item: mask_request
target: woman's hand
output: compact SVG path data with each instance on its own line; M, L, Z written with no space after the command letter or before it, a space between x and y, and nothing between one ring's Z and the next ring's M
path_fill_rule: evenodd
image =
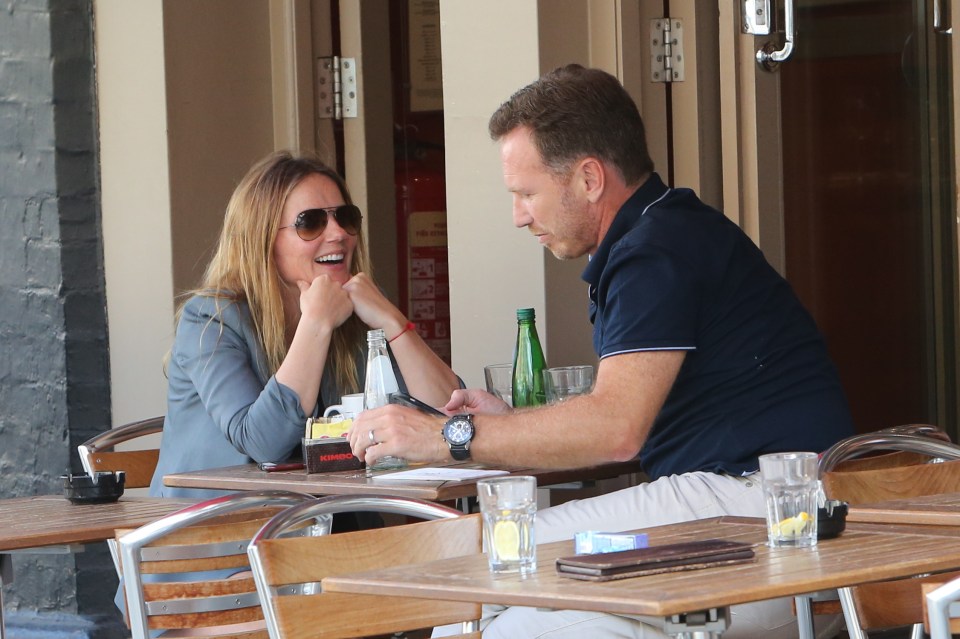
M385 297L369 275L365 273L358 273L343 285L344 290L348 293L353 306L353 310L364 323L375 329L379 328L384 330L388 338L395 336L405 327L407 320L399 310Z
M345 288L327 275L320 275L311 282L300 281L296 282L300 290L299 304L301 313L301 321L305 319L331 329L335 328L343 324L355 310L350 297Z
M449 400L443 409L448 415L464 413L479 414L505 414L511 412L512 408L498 397L483 390L477 389L458 389L453 391Z

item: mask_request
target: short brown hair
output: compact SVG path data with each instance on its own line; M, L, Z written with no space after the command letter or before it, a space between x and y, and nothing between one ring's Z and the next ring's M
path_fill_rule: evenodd
M518 127L529 127L535 145L545 166L556 174L565 174L576 160L589 155L595 156L616 167L627 185L636 185L654 169L647 149L643 123L636 105L617 78L601 70L585 68L576 63L553 70L515 93L495 111L489 122L489 131L492 138L498 140Z

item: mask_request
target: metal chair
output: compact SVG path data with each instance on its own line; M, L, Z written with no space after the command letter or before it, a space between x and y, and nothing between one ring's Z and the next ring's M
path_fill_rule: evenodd
M820 475L827 497L855 504L877 502L892 499L960 491L960 447L953 444L936 428L923 425L912 426L855 436L840 442L824 453L820 461ZM950 575L939 574L837 589L850 639L867 639L867 630L913 625L912 637L922 637L921 583L934 579L942 580ZM867 469L845 466L844 462L866 454L895 451L924 456L929 463L916 463L915 459L902 465L881 466Z
M140 488L149 486L158 461L159 449L153 448L143 450L115 451L114 448L117 444L137 438L162 432L164 420L164 416L160 416L127 424L98 434L78 446L80 460L85 472L92 475L95 471L112 471L121 470L125 471L125 488Z
M395 497L370 497L345 495L328 497L283 511L262 528L251 541L248 551L271 639L335 639L388 634L463 622L465 637L479 639L480 604L393 597L323 593L320 587L323 577L408 563L415 563L481 552L481 515L464 515L460 511L426 501ZM299 539L278 539L284 531L316 516L351 511L381 512L434 520L370 530Z
M147 639L152 631L159 630L204 628L203 636L266 639L267 635L260 602L253 579L249 575L248 542L260 528L283 508L317 501L314 496L281 490L237 493L199 503L129 532L118 531L127 613L133 639ZM318 513L319 525L309 530L299 529L297 534L323 534L329 531L331 518Z
M115 451L114 447L120 443L162 432L165 416L159 416L123 425L98 434L79 445L78 450L81 463L85 472L92 476L96 471L125 471L124 488L149 488L159 457L159 449L155 447L146 449L123 451ZM108 539L107 544L118 576L121 572L116 539Z
M960 577L946 583L924 585L924 598L923 602L924 612L931 639L951 639L954 633L960 633Z

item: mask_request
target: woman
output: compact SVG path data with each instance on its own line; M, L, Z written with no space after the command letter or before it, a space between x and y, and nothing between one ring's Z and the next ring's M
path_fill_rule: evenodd
M231 196L216 253L207 269L203 282L180 309L176 336L168 364L168 405L159 460L149 492L156 496L211 497L219 492L164 487L164 474L256 462L284 460L299 448L307 417L321 414L325 406L338 403L342 395L363 390L367 328L383 328L389 340L401 388L431 405L444 405L460 382L454 373L422 340L404 315L384 297L371 277L359 209L351 203L344 180L318 160L277 151L252 167Z

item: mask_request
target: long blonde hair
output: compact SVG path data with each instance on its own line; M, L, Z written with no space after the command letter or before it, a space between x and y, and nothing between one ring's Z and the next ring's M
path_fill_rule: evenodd
M196 293L234 302L245 301L249 307L256 332L266 355L266 366L271 375L276 373L287 353L285 334L286 326L282 296L283 285L274 258L273 249L283 209L292 191L307 176L317 174L327 177L336 184L346 203L352 203L345 181L331 168L313 156L295 156L287 151L279 151L268 156L254 165L237 186L228 204L217 249L206 270L201 287ZM352 315L347 321L334 331L327 361L332 370L338 389L344 394L360 390L356 369L356 357L362 348L366 327L356 315ZM351 275L361 272L372 273L362 227L358 232L356 246L351 264Z

